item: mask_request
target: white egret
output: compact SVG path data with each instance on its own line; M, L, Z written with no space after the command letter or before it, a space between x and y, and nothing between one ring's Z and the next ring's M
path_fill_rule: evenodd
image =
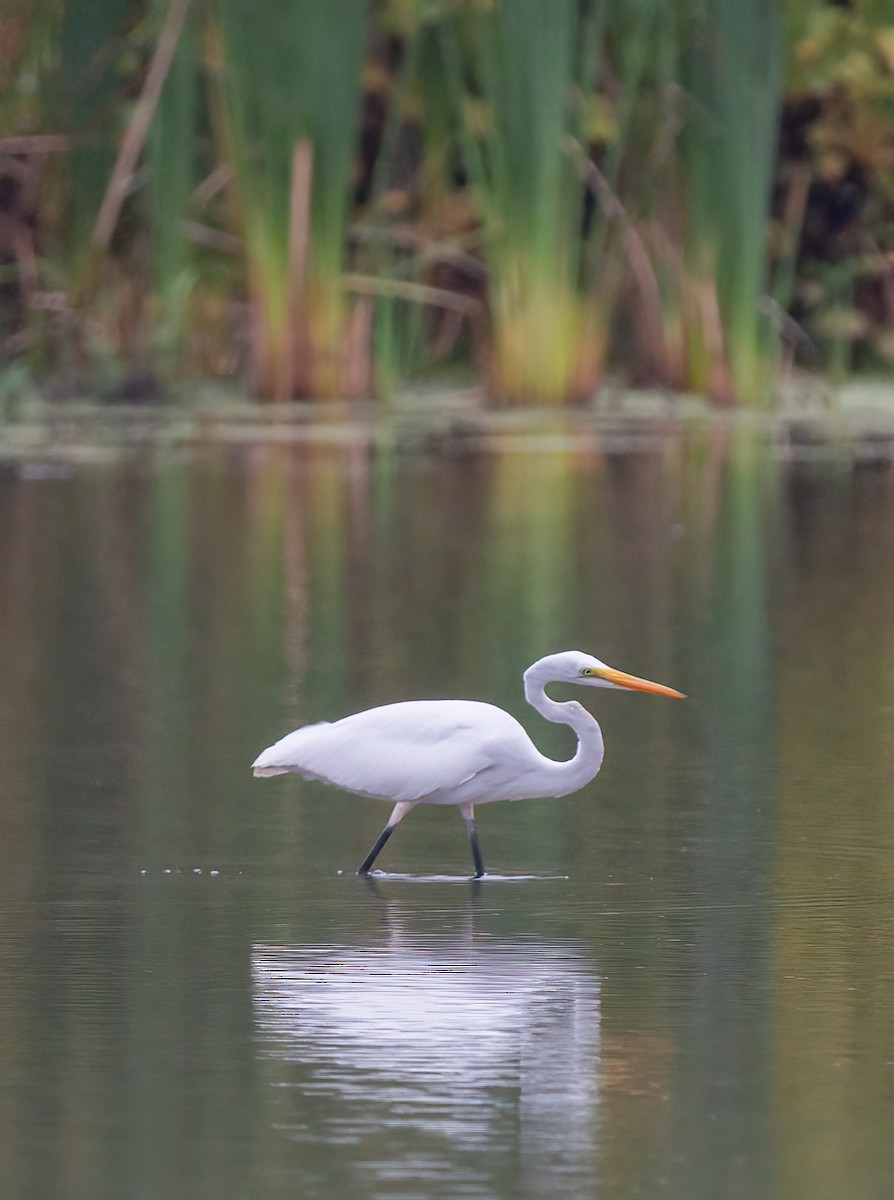
M556 702L547 695L544 687L553 681L595 687L642 691L683 699L682 692L612 669L598 659L576 650L542 657L524 672L525 699L548 721L569 725L579 738L576 754L569 761L553 761L538 751L519 722L502 709L487 703L463 700L426 700L386 704L339 720L302 726L263 751L252 765L254 776L273 776L291 772L340 787L366 797L390 801L395 805L386 825L357 872L366 876L398 823L418 804L456 805L466 823L477 879L486 875L473 819L475 805L499 801L568 796L595 777L603 762L604 746L600 725L578 701Z

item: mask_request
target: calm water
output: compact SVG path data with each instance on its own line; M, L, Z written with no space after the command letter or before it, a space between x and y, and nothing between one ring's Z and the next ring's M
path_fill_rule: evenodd
M101 466L5 468L0 476L0 1195L5 1200L277 1200L297 1197L417 1198L666 1197L670 1200L889 1200L894 1180L894 474L839 452L784 462L750 434L696 429L653 442L369 445L360 434L327 443L209 449L177 458L152 449ZM470 885L466 835L456 812L416 810L379 860L389 875L368 883L351 874L382 826L388 808L294 780L253 780L247 768L257 751L292 726L400 698L455 695L493 700L522 718L544 751L567 757L571 735L525 711L519 674L536 656L572 646L690 693L687 702L588 692L609 746L603 774L574 798L481 809L478 827L488 867L506 878Z

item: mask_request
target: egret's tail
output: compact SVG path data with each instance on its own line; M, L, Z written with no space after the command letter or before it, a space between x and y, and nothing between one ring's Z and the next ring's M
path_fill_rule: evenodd
M293 772L304 775L303 762L307 744L322 728L331 728L326 722L304 726L284 737L261 752L252 764L253 775L257 777L269 777Z

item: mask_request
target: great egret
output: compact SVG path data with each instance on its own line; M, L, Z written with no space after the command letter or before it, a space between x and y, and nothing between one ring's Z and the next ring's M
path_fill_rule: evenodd
M263 751L252 765L254 776L273 776L292 772L366 796L395 803L387 824L357 872L365 876L400 821L418 804L456 805L466 823L477 879L485 875L474 819L474 805L506 800L565 796L579 789L597 775L603 761L604 745L599 722L577 701L558 703L546 695L545 686L552 682L577 683L585 686L649 692L683 699L682 692L612 669L598 659L574 650L542 657L524 672L525 699L548 721L569 725L579 738L576 754L568 761L553 762L538 751L519 722L502 709L487 703L462 700L426 700L396 703L368 710L331 723L325 721L299 728Z

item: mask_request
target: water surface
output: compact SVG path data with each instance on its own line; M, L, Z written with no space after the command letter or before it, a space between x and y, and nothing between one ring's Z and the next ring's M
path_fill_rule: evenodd
M366 439L210 448L176 456L152 448L69 470L5 469L0 478L0 747L0 1196L31 1200L278 1200L287 1197L625 1197L888 1200L894 1184L894 482L884 465L833 452L785 461L755 434L712 426L621 445L439 440L405 446ZM382 852L383 878L365 882L353 876L388 808L294 779L252 780L247 768L257 751L294 725L401 698L459 696L495 701L522 719L544 752L567 757L572 738L524 708L520 671L544 652L575 647L690 693L686 704L638 695L586 694L609 746L602 775L573 798L482 808L478 824L487 867L504 878L472 885L464 827L455 812L416 810Z

